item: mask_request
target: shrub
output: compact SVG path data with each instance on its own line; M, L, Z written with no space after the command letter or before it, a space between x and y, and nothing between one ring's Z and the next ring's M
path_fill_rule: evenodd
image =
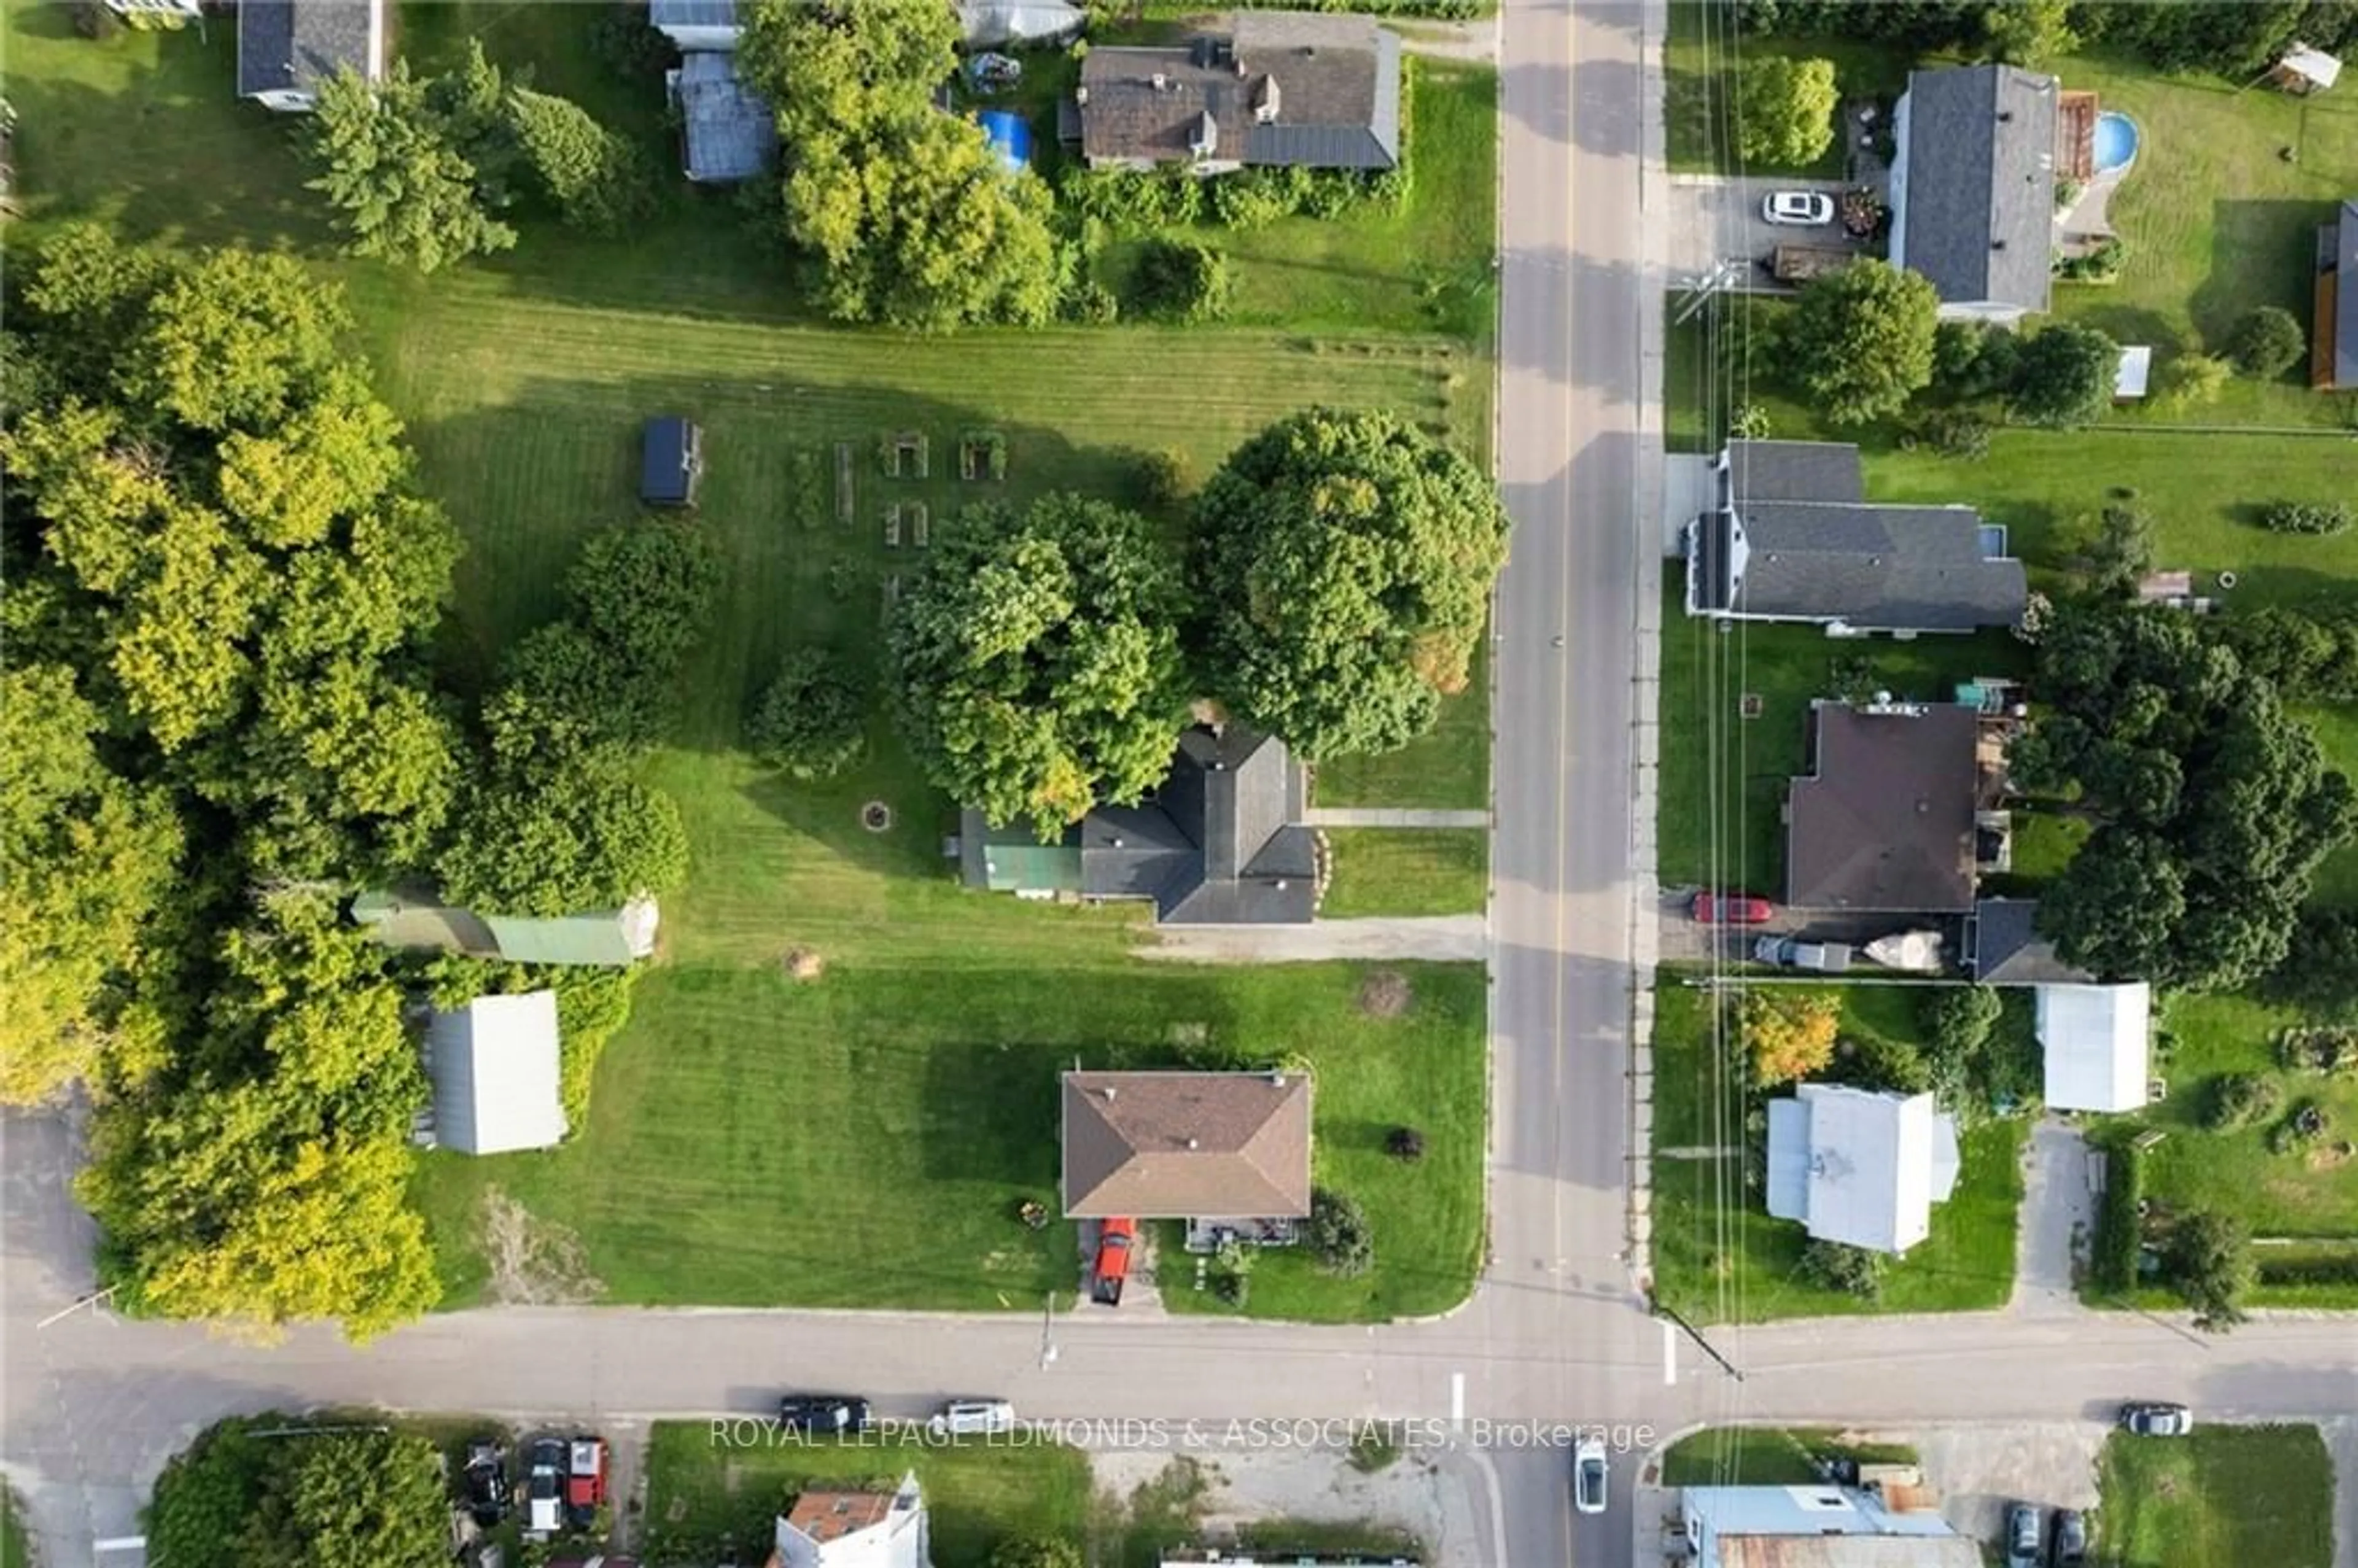
M2352 525L2353 515L2350 503L2339 502L2314 503L2278 502L2269 505L2261 515L2263 527L2274 532L2324 536L2341 534Z
M1094 277L1080 276L1076 278L1063 299L1063 314L1066 319L1084 324L1105 325L1117 321L1120 313L1118 297L1110 288Z
M1758 404L1747 403L1738 406L1730 421L1729 433L1731 438L1750 440L1767 440L1771 435L1771 422L1766 408Z
M1813 1285L1871 1302L1879 1299L1888 1260L1881 1253L1843 1243L1813 1239L1804 1244L1797 1271L1801 1278Z
M2214 1081L2203 1114L2203 1125L2217 1131L2241 1127L2271 1116L2282 1102L2282 1089L2275 1078L2260 1074L2230 1074Z
M2101 1290L2116 1294L2125 1293L2136 1286L2143 1236L2144 1176L2141 1153L2134 1145L2123 1141L2107 1151L2106 1182L2096 1222L2091 1258L2092 1280Z
M2003 1001L1995 989L1977 985L1929 988L1919 1003L1920 1023L1924 1035L1926 1062L1931 1084L1945 1101L1956 1104L1981 1098L1983 1087L1983 1060L2003 1010Z
M1922 1092L1932 1087L1929 1065L1913 1047L1875 1033L1841 1041L1832 1070L1834 1080L1858 1087L1910 1094Z
M763 762L799 778L812 780L832 777L859 762L867 749L864 694L832 654L818 648L801 648L788 653L748 723L747 737L752 749Z
M1391 1130L1387 1138L1386 1150L1390 1156L1404 1162L1414 1162L1422 1159L1425 1152L1425 1141L1422 1132L1412 1127L1401 1126Z
M2358 1284L2358 1250L2333 1256L2315 1256L2271 1260L2262 1254L2257 1264L2258 1281L2264 1286Z
M1931 412L1921 421L1917 433L1920 439L1943 456L1974 461L1987 456L1992 429L1987 419L1967 410L1947 409Z
M1373 1264L1372 1238L1366 1215L1355 1199L1323 1187L1314 1191L1311 1213L1306 1223L1306 1241L1323 1271L1347 1279L1364 1274Z
M2117 235L2108 236L2085 254L2060 260L2054 266L2055 274L2065 281L2104 286L2116 281L2128 254L2125 243Z
M2281 1155L2299 1152L2324 1140L2331 1126L2331 1119L2323 1108L2311 1100L2303 1100L2269 1131L2267 1144L2270 1153Z
M1980 320L1942 321L1935 327L1933 387L1943 395L1958 401L1968 401L1998 395L2011 384L2018 361L2020 340L2011 331Z
M1151 241L1139 259L1132 280L1132 304L1139 313L1188 324L1218 319L1226 312L1233 284L1225 255L1217 250L1191 241Z
M2224 359L2201 354L2180 354L2164 363L2155 377L2155 402L2168 408L2182 408L2213 402L2231 378L2234 367Z
M1141 505L1152 508L1166 508L1179 504L1194 492L1197 485L1186 453L1175 448L1163 448L1136 453L1134 481Z
M2247 1292L2255 1279L2247 1232L2239 1218L2215 1211L2197 1211L2181 1216L2171 1227L2162 1259L2166 1274L2193 1311L2196 1327L2220 1333L2243 1321L2240 1300Z
M1303 192L1285 179L1286 170L1247 168L1210 181L1209 207L1215 222L1240 232L1262 228L1293 212Z
M2271 306L2255 308L2239 320L2230 339L2229 355L2246 374L2261 380L2275 379L2291 367L2307 351L2307 337L2299 319L2283 308Z

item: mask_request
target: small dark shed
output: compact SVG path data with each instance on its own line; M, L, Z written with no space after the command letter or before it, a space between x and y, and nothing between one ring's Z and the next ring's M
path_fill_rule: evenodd
M682 416L664 416L649 420L644 428L642 486L642 500L654 506L693 507L703 468L700 427Z

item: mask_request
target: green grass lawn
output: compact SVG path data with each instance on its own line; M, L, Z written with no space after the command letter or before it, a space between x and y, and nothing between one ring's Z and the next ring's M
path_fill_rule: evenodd
M1087 1458L1079 1450L1052 1443L1019 1445L974 1442L936 1448L919 1439L903 1444L874 1433L860 1444L792 1443L752 1422L737 1423L718 1439L708 1423L665 1422L653 1427L648 1453L644 1550L652 1562L743 1561L767 1552L775 1518L800 1492L816 1487L891 1489L906 1471L915 1471L926 1506L933 1561L940 1568L984 1568L999 1541L1025 1535L1086 1541L1102 1523ZM722 1556L732 1543L738 1555Z
M1884 639L1836 642L1812 627L1737 623L1728 633L1682 611L1683 571L1666 572L1660 701L1659 876L1666 886L1713 882L1778 897L1782 887L1782 811L1789 783L1805 764L1807 712L1812 698L1887 690L1901 698L1950 701L1958 682L1977 676L2020 676L2028 664L2026 646L2001 632L1965 637L1930 636L1906 643ZM1746 717L1747 697L1758 697L1758 714Z
M1821 1481L1812 1461L1845 1457L1863 1463L1912 1464L1918 1460L1916 1450L1898 1444L1866 1444L1837 1441L1842 1434L1834 1428L1779 1428L1748 1426L1710 1428L1686 1435L1664 1451L1660 1484L1670 1487L1707 1486L1802 1486Z
M2082 54L2054 66L2067 88L2097 91L2104 109L2127 113L2139 125L2139 156L2109 200L2108 220L2128 247L2120 281L2105 287L2058 285L2057 313L2097 325L2121 341L2220 352L2240 317L2259 305L2283 306L2306 324L2310 317L2314 232L2351 193L2350 175L2358 168L2358 101L2339 93L2300 98L2196 74L2162 76L2132 60ZM2309 392L2305 361L2272 385L2238 379L2215 405L2180 412L2144 407L2119 416L2126 422L2345 424L2358 403ZM2296 162L2278 157L2286 146L2299 149Z
M2358 704L2335 707L2313 707L2300 710L2299 716L2310 726L2324 752L2328 763L2353 778L2358 778ZM2332 855L2320 870L2311 903L2320 905L2358 906L2358 844L2352 844Z
M606 1049L588 1128L560 1150L485 1159L430 1154L417 1184L454 1305L481 1298L488 1281L480 1236L490 1187L579 1238L582 1267L616 1303L1027 1309L1079 1285L1079 1252L1069 1225L1030 1232L1014 1217L1020 1201L1056 1201L1057 1075L1078 1059L1092 1066L1171 1065L1191 1060L1305 1061L1318 1076L1314 1177L1360 1198L1377 1233L1378 1267L1360 1280L1336 1281L1273 1260L1258 1277L1252 1307L1263 1314L1348 1320L1443 1311L1469 1290L1481 1247L1485 988L1478 967L1406 966L1415 1000L1399 1019L1371 1020L1358 1010L1359 966L1185 968L1124 962L1111 946L1076 943L1070 962L1054 963L1020 945L993 951L978 925L965 960L836 965L818 982L795 982L774 964L659 968L642 982L633 1023ZM1383 1155L1384 1133L1407 1120L1427 1133L1428 1155L1412 1167Z
M2358 1238L2358 1161L2331 1162L2267 1152L2265 1126L2223 1132L2205 1130L2201 1121L2218 1078L2228 1073L2256 1072L2278 1076L2285 1087L2285 1105L2312 1098L2329 1111L2333 1139L2347 1138L2358 1125L2358 1079L2293 1076L2277 1067L2273 1044L2279 1030L2302 1021L2298 1011L2242 997L2177 997L2168 1000L2161 1022L2169 1040L2168 1099L2125 1121L2168 1130L2168 1137L2143 1156L2147 1193L2174 1207L2220 1207L2241 1216L2257 1236Z
M1813 1315L1965 1310L2002 1305L2012 1291L2017 1208L2023 1193L2018 1157L2027 1128L2019 1119L1988 1122L1962 1133L1962 1172L1953 1195L1932 1208L1931 1236L1890 1266L1881 1300L1872 1303L1811 1285L1794 1275L1806 1236L1799 1224L1769 1217L1746 1173L1758 1168L1766 1130L1748 1126L1740 1063L1714 1065L1714 1051L1736 1051L1733 1035L1714 1042L1711 998L1700 989L1666 983L1658 988L1653 1058L1653 1252L1657 1297L1693 1321L1750 1321ZM1915 990L1902 986L1842 987L1844 1040L1876 1034L1904 1044L1918 1044ZM1747 1153L1672 1158L1660 1150L1734 1147Z
M1336 758L1317 764L1313 803L1329 806L1391 806L1442 809L1478 809L1489 806L1488 652L1487 643L1471 664L1468 685L1463 691L1444 699L1435 730L1397 751L1379 755Z
M2111 1568L2204 1568L2229 1563L2269 1564L2269 1568L2325 1568L2333 1559L2334 1477L2331 1458L2316 1427L2302 1425L2234 1427L2212 1425L2182 1438L2141 1438L2115 1433L2107 1442L2099 1461L2100 1502L2094 1523L2093 1560Z
M31 1568L31 1548L28 1535L18 1517L17 1507L12 1491L0 1485L0 1568Z
M1488 878L1488 834L1483 829L1387 828L1325 829L1335 857L1333 878L1319 913L1328 918L1387 915L1431 915L1480 913L1486 904Z

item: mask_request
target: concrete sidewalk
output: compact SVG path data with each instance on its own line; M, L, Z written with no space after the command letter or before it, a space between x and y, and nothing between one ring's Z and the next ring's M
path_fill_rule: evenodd
M1485 809L1453 809L1313 807L1304 812L1306 825L1322 827L1429 828L1488 828L1491 815Z
M1318 920L1307 925L1271 926L1229 925L1166 926L1155 929L1156 945L1139 947L1138 957L1178 962L1216 963L1268 963L1394 959L1398 960L1480 962L1486 957L1487 923L1483 914Z

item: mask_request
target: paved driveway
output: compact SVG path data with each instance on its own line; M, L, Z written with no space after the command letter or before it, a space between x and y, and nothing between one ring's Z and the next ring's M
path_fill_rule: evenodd
M1762 200L1772 190L1814 190L1838 196L1847 182L1782 178L1737 178L1692 175L1672 177L1665 192L1666 264L1673 285L1731 257L1764 262L1779 244L1853 245L1838 224L1812 227L1769 224L1761 216ZM1743 287L1762 288L1770 283L1766 271L1757 266L1749 270Z

